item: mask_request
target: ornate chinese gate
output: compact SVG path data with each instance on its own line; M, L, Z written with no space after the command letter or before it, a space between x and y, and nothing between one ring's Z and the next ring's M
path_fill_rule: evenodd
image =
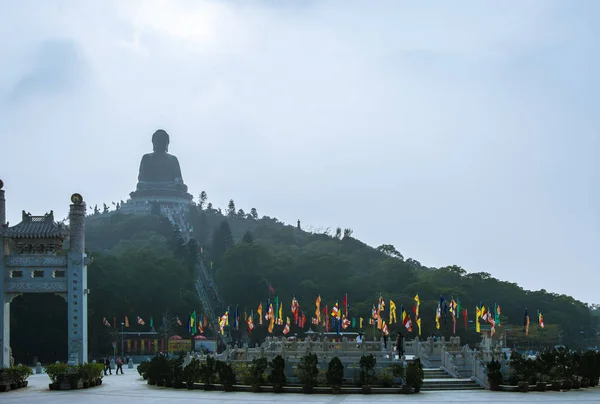
M4 189L0 179L0 272L2 279L0 286L0 366L9 367L10 359L10 303L15 297L24 293L53 293L61 296L67 301L68 311L68 343L69 363L74 364L86 363L88 354L87 325L87 268L88 260L85 250L85 204L80 194L72 194L68 227L55 222L53 212L48 213L43 216L33 216L23 210L21 223L11 227L6 222Z

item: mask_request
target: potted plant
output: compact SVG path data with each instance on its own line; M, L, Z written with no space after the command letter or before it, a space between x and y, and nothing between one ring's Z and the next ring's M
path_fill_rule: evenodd
M285 359L280 355L278 355L268 364L271 370L269 377L269 381L273 386L273 390L275 393L279 393L283 392L283 387L286 383L285 368Z
M308 354L302 357L299 363L297 369L298 373L298 377L303 385L303 393L309 394L313 392L313 390L317 383L317 379L319 374L317 354L312 354Z
M68 365L61 363L51 364L45 367L45 371L51 381L49 385L49 390L57 390L60 388L60 384L65 380L68 370Z
M587 378L582 378L581 381L581 387L584 388L589 388L590 386L590 380Z
M418 358L413 362L408 364L406 371L406 384L413 389L415 393L419 393L423 384L424 376L424 372L420 361Z
M150 362L146 361L142 361L137 367L137 370L139 374L143 379L144 380L148 380L148 375L147 373Z
M194 383L200 380L201 374L201 362L196 359L192 359L190 363L185 366L183 370L183 378L185 382L188 389L194 389Z
M380 383L382 387L387 388L388 388L392 387L394 379L393 373L391 367L385 367L380 370L377 374L377 379Z
M503 381L503 375L501 371L501 363L493 359L486 365L487 370L487 374L488 382L490 386L490 390L495 391L500 391L500 385Z
M184 356L180 355L172 360L172 368L173 386L176 388L183 388L185 385L183 381L184 378L183 371Z
M360 370L360 381L362 386L362 390L364 394L370 394L371 390L371 385L375 378L375 372L376 360L372 354L367 355L362 355L359 362Z
M69 366L68 372L67 374L67 378L70 385L71 389L75 389L79 388L79 382L80 382L82 378L82 374L83 370L81 365L77 365L75 366Z
M258 358L253 360L250 369L250 379L253 392L261 392L261 387L265 381L265 371L267 367L267 362L266 358Z
M393 363L391 367L393 378L393 383L397 385L402 385L403 379L405 376L405 369L403 365L399 363Z
M200 370L200 379L204 386L204 390L211 391L215 389L214 382L214 376L216 373L216 359L211 356L207 356L206 361L201 363Z
M559 391L561 390L562 382L557 380L555 380L551 382L551 390L554 391Z
M221 361L217 361L216 365L217 371L219 378L220 383L223 385L224 391L228 392L232 392L234 389L234 385L236 382L236 377L235 373L231 364Z
M337 356L332 358L328 364L328 367L326 375L327 382L331 388L332 394L340 394L343 381L344 373L344 367L340 359Z
M518 385L518 391L523 392L528 392L529 390L529 382L527 381L519 381L517 387Z

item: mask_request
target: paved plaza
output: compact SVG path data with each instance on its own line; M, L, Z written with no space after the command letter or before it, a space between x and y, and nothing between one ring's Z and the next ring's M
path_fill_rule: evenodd
M387 403L405 401L424 403L486 403L491 402L495 404L510 403L534 403L539 402L568 404L573 403L600 403L600 388L566 392L495 393L483 390L479 391L427 392L409 396L403 395L342 395L338 396L328 395L310 395L294 394L276 395L272 393L234 393L179 390L148 386L139 376L136 370L125 369L127 373L120 375L105 376L102 386L83 390L69 391L48 391L49 378L45 375L34 375L29 378L29 387L19 390L0 394L0 404L35 404L39 403L48 404L80 403L101 404L128 404L143 403L147 404L164 403L244 403L274 403L284 401L289 404L312 403L334 404L343 403Z

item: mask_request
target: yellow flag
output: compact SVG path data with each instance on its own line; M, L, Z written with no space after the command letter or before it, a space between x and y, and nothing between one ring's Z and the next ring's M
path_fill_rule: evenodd
M394 302L390 299L390 318L389 323L392 324L393 322L397 322L396 310L396 306Z
M363 327L363 319L361 316L359 319L359 328L362 329Z
M418 334L420 337L421 333L421 318L417 318L416 322L418 327Z
M481 333L481 331L479 319L481 316L481 312L480 308L476 306L476 322L475 320L476 331L477 333Z

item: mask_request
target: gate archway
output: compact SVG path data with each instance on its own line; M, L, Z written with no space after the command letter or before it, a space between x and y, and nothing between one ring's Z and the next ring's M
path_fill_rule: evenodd
M0 284L0 365L6 367L10 365L11 352L10 339L10 303L18 295L30 293L53 293L65 298L67 305L68 363L73 364L86 363L88 354L87 339L87 265L89 261L85 252L85 204L80 194L72 194L71 199L68 228L56 222L52 211L42 216L34 216L23 211L21 223L11 227L6 223L5 202L5 193L0 179L0 273L2 277Z

